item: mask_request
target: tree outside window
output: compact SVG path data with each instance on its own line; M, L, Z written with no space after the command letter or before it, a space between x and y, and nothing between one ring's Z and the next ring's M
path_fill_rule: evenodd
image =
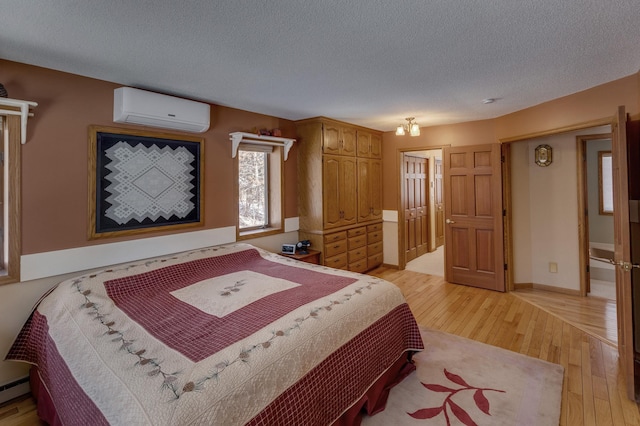
M238 155L239 220L239 226L240 230L264 228L269 225L268 193L269 195L268 162L268 153L239 150Z

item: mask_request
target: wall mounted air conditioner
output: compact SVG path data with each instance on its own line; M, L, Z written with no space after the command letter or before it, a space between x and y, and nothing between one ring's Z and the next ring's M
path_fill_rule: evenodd
M122 87L114 90L113 122L135 124L198 133L205 132L210 127L210 104L198 102L128 87Z

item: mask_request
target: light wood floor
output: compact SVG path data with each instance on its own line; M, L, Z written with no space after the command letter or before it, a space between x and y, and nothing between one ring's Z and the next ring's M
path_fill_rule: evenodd
M535 301L542 309L528 301L538 295L539 291L533 289L523 293L501 293L446 283L443 278L408 271L380 268L371 273L393 282L401 288L419 324L559 364L565 368L560 425L584 425L605 426L640 425L640 412L637 404L627 399L624 382L620 369L616 347L596 336L596 332L585 332L551 312L558 309L558 314L568 314L571 310L568 305L579 302L568 296L554 293L551 301L545 291ZM580 316L574 316L571 320L577 323L582 320ZM613 326L615 330L615 312ZM591 301L597 303L602 300Z
M624 383L619 368L617 348L605 339L608 327L606 319L610 314L604 304L602 324L598 325L597 315L589 315L590 305L580 307L580 303L595 303L596 309L601 300L572 300L572 296L529 290L505 294L446 283L443 278L410 271L398 271L394 269L378 268L372 274L393 282L401 288L419 324L563 365L565 369L562 397L561 425L590 425L605 426L640 425L640 413L638 405L626 398ZM36 415L33 400L28 396L0 406L0 426L22 426L41 425ZM615 336L615 313L614 309L612 330ZM568 320L561 319L563 314ZM581 311L583 316L575 314Z
M522 289L514 292L512 294L550 313L560 317L567 322L594 336L600 338L613 346L617 346L617 324L616 301L598 297L586 297L563 295L553 292L529 289Z

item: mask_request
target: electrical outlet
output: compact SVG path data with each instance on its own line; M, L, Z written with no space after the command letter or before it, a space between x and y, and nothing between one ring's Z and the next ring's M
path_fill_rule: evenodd
M557 262L549 262L549 272L552 273L557 273L558 271L558 266Z

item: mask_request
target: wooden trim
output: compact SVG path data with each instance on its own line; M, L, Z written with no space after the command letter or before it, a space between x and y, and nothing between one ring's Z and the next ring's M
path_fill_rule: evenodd
M577 168L578 225L579 251L580 296L586 296L590 291L590 275L587 269L589 262L589 218L587 212L589 211L588 198L587 168L586 163L587 148L586 144L591 140L609 139L612 137L611 133L605 133L601 134L596 134L576 136L577 155L576 153Z
M528 289L532 289L533 288L533 284L531 283L515 283L513 284L514 290Z
M575 296L580 296L580 291L578 290L561 288L559 287L540 284L532 283L518 283L513 285L515 290L524 289L531 289L540 290L568 295Z
M533 133L510 137L499 139L500 143L514 142L537 138L570 132L578 130L606 125L611 125L611 117L607 117L577 124Z
M285 232L285 202L284 198L285 190L284 167L284 151L283 147L274 147L273 152L269 153L268 162L269 196L269 227L261 229L240 230L239 221L239 184L238 180L239 166L239 156L234 157L233 166L233 178L236 230L236 240L239 241L263 237L280 234ZM271 175L276 167L279 171L279 176ZM279 188L280 192L279 194L273 191L274 185Z
M383 132L374 129L361 126L331 118L324 116L318 116L294 121L295 125L297 126L301 124L316 123L326 123L335 124L368 132L379 135L382 135Z
M563 294L576 296L580 296L580 292L579 290L560 288L561 287L550 286L541 284L537 284L533 283L533 289L559 293Z
M6 275L0 279L0 284L4 284L20 281L21 232L21 131L21 119L17 116L5 116L3 122L5 123L3 132L6 136L8 143L8 160L5 164L10 172L8 175L8 225L7 233L9 253L8 258L8 265L6 265Z
M404 249L406 242L405 221L404 202L407 196L405 191L404 182L405 176L403 164L404 164L404 159L405 151L401 149L397 149L397 169L399 178L398 189L399 187L397 203L398 211L398 269L403 271L406 267L406 254Z
M284 233L284 228L280 227L281 228L267 228L256 230L250 231L246 231L242 233L237 233L236 240L239 241L252 239L275 235Z
M514 290L514 263L513 249L512 206L511 164L511 143L502 144L502 181L503 209L506 213L503 217L503 238L504 262L507 266L505 273L505 290L508 292Z
M406 254L404 248L406 242L405 227L404 203L406 196L404 184L404 171L403 166L405 153L421 151L441 150L452 145L446 144L444 145L440 145L423 147L399 148L397 150L396 162L397 161L396 167L398 179L398 189L399 187L397 202L398 210L398 269L403 270L406 268Z
M393 265L385 263L381 264L383 265L379 265L382 267L396 270L400 270L399 265Z
M580 296L586 297L590 289L590 274L587 269L589 264L589 219L587 214L588 210L588 192L586 156L586 139L579 136L577 138L577 153L576 157L577 163L577 172L578 178L577 183L578 211L579 257Z

